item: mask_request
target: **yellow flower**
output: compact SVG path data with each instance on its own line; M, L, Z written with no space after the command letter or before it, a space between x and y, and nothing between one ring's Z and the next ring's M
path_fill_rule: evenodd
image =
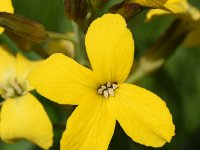
M13 13L14 11L14 9L12 5L12 0L0 0L0 12L4 12ZM0 35L4 30L4 28L0 27Z
M0 119L1 117L0 124L0 137L3 141L11 143L15 142L20 139L25 139L29 140L44 149L48 149L52 144L52 139L53 135L52 126L50 121L43 107L37 99L32 95L28 92L33 88L28 84L28 80L26 78L28 74L38 62L34 62L30 61L18 53L16 58L7 52L0 46L0 94L4 100L1 104Z
M79 105L68 120L65 131L61 140L61 150L106 150L112 137L117 120L127 134L129 136L135 141L146 146L159 147L170 141L174 133L175 128L172 121L172 117L164 101L163 101L157 96L149 91L135 85L124 83L128 75L133 62L134 44L131 32L126 27L126 22L120 15L107 14L102 17L95 20L90 26L85 38L87 53L92 66L93 70L88 69L80 65L70 58L61 54L54 54L35 68L30 74L28 78L30 82L40 94L50 99L55 102L62 104L66 104Z

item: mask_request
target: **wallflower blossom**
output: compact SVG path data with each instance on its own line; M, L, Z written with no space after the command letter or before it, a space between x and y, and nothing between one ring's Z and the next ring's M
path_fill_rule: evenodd
M47 149L52 146L53 141L52 139L53 135L52 126L50 121L43 107L37 99L33 95L28 92L33 89L29 84L26 78L29 72L34 68L38 61L33 62L29 60L22 56L22 54L17 54L16 58L4 50L4 48L0 46L0 95L5 101L1 102L0 119L1 117L0 124L0 138L4 141L10 143L16 142L21 139L26 139L30 141L44 149Z
M12 0L0 0L0 12L4 12L13 13L14 11L14 9L12 5ZM0 27L0 35L4 30L4 28Z
M62 54L54 54L37 66L30 74L28 78L32 86L34 86L40 94L59 104L65 104L78 105L67 122L66 128L61 140L61 150L105 150L107 149L114 132L116 122L117 120L128 136L130 136L134 141L147 146L158 147L163 146L166 142L170 142L174 132L175 128L172 121L172 117L164 101L151 92L135 85L124 83L130 71L133 62L134 44L131 32L127 29L125 20L120 15L114 14L107 14L102 17L95 20L90 26L87 32L85 41L88 56L92 66L92 70L86 68L80 65L72 59Z

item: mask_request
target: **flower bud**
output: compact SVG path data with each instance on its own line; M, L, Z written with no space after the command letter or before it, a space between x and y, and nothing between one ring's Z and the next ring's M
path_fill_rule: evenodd
M18 35L28 39L35 42L41 42L45 40L46 40L47 36L46 32L43 26L40 24L36 22L18 15L14 14L12 14L4 12L0 12L0 26L4 27L5 29Z
M88 10L87 12L88 8L88 5L86 0L64 0L65 13L68 18L76 22L78 22L82 20L86 17Z
M110 8L110 12L115 13L117 13L121 15L126 19L128 19L132 17L138 13L142 10L142 8L139 4L135 3L128 3L125 1L121 3Z

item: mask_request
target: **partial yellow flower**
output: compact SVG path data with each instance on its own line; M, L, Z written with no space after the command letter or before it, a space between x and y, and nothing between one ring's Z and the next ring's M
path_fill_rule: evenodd
M137 3L141 5L142 6L146 7L157 8L165 10L166 10L170 11L165 7L165 3L166 3L171 0L127 0L128 2L126 3Z
M169 9L173 11L173 13L171 12L160 9L151 9L147 14L147 20L150 20L152 17L166 14L175 15L181 15L185 18L191 19L194 20L199 20L200 18L200 14L198 10L194 7L190 5L187 1L188 0L168 0L168 1L164 6Z
M191 47L198 46L200 45L200 41L199 37L200 33L200 18L198 21L194 22L193 23L193 29L190 33L190 35L189 33L183 44L183 46L187 47ZM200 13L199 14L200 16Z
M159 9L151 9L147 14L147 21L151 20L153 17L163 15L171 15L176 16L188 22L187 25L190 26L191 26L191 31L188 35L186 39L183 44L185 46L190 47L200 45L199 34L200 36L200 11L196 8L190 5L187 0L169 0L164 6L173 11L173 13Z
M131 32L127 29L125 20L119 15L115 14L107 14L102 17L95 20L90 26L87 32L85 41L88 56L90 60L93 70L88 69L80 65L70 58L61 54L54 54L37 66L30 74L28 78L30 82L40 94L59 104L68 104L79 105L67 121L66 129L61 140L61 150L105 150L107 149L115 129L116 121L118 121L124 130L134 141L147 146L158 147L163 146L166 142L170 142L174 132L175 128L172 121L172 117L164 101L151 92L135 85L124 83L130 71L133 62L134 44Z
M28 92L33 89L29 84L27 78L28 73L38 64L38 61L34 62L27 59L21 54L17 54L16 58L4 50L4 48L0 46L0 94L4 100L1 104L0 119L1 117L0 124L0 137L3 141L11 143L15 142L21 139L25 139L29 140L44 149L48 149L52 146L53 140L52 141L53 135L53 131L51 123L43 107L37 99L33 95Z
M0 12L4 12L13 13L14 11L14 9L12 5L12 0L0 0ZM4 28L0 27L0 35L4 30Z

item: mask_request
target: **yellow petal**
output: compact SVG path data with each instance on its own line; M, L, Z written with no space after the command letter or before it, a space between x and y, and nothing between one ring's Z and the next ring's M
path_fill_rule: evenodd
M128 84L121 84L116 92L116 96L114 98L110 97L109 101L116 116L117 120L120 124L128 136L130 136L134 141L147 146L158 147L163 146L166 142L170 142L171 138L175 134L174 132L175 128L172 121L172 117L164 101L163 101L157 96L149 91L134 85Z
M95 20L90 26L86 35L86 47L87 53L91 63L93 69L99 80L102 84L108 82L116 82L120 83L124 81L127 77L129 73L131 66L132 66L134 49L134 43L131 32L126 28L126 23L124 19L119 15L115 14L107 14L102 17Z
M19 139L26 139L36 144L42 148L47 149L52 146L52 144L53 132L51 123L43 107L38 101L37 99L30 94L27 94L27 95L13 99L9 99L4 102L1 111L1 130L0 128L1 134L1 138L3 141L10 142L14 142Z
M4 12L13 13L14 11L14 9L12 5L12 0L0 0L0 12ZM0 27L0 34L4 31L4 30L5 29Z
M29 78L28 78L32 86L35 87L38 92L49 99L58 103L65 104L78 104L83 95L96 91L99 85L97 81L94 77L94 73L90 70L82 66L77 63L72 59L68 57L58 53L59 54L54 54L40 64L30 73Z
M65 132L64 133L61 140L61 150L107 150L114 131L116 120L113 115L113 114L109 109L108 101L107 101L100 96L97 96L95 92L94 94L90 95L84 96L84 99L86 99L86 102L80 104L72 114L70 118L68 119Z
M2 86L6 86L6 85L8 82L8 80L14 80L16 73L16 69L15 71L16 64L14 56L13 56L6 51L1 45L0 47L0 85Z
M33 61L29 60L22 55L23 54L19 53L17 55L16 64L17 62L16 68L17 66L17 82L21 85L23 89L27 91L32 90L32 88L28 83L27 77L31 70L37 65L38 65L40 61Z
M14 11L14 9L12 5L12 0L0 0L0 12L4 12L13 13Z

